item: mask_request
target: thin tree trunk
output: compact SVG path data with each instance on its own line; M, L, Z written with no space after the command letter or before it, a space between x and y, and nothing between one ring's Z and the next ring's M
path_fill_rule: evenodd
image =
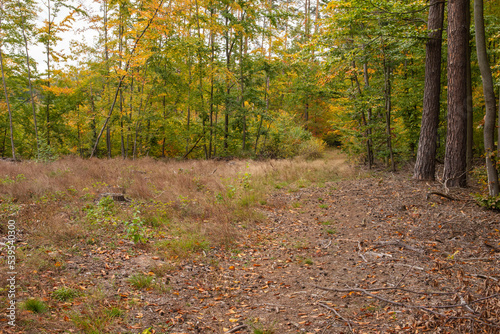
M28 80L30 95L32 109L34 124L34 128L36 144L37 154L36 154L38 159L40 158L39 153L39 144L38 131L36 113L34 97L32 86L31 73L30 63L26 33L25 32L24 17L21 17L21 25L24 42L25 49L26 55L26 62L28 74Z
M478 61L482 79L486 110L484 126L484 140L486 164L488 179L489 196L493 197L499 195L499 188L498 175L496 167L495 150L494 140L495 134L496 102L491 70L487 55L484 23L483 0L474 0L474 14L476 33L476 46Z
M372 146L373 148L372 137L372 130L370 126L371 124L372 112L372 108L368 106L367 113L367 117L364 121L364 126L366 127L367 147L367 154L369 169L371 169L374 163L374 156ZM369 89L370 85L369 84L369 78L368 67L367 63L363 63L363 67L365 90ZM364 117L364 112L363 115Z
M365 133L367 152L367 161L370 169L372 168L372 164L373 154L372 147L369 135L368 129L368 125L366 115L364 109L361 108L360 112L361 114L361 125L365 128L364 135ZM357 93L359 97L362 95L362 92L360 83L355 70L356 66L355 61L352 61L353 73L351 80L352 85L356 84ZM369 157L371 156L372 158Z
M5 147L7 132L8 131L7 128L5 128L4 133L2 146L2 150L1 157L3 158L5 155Z
M445 186L456 187L465 187L467 184L466 169L466 142L467 108L466 71L468 38L468 33L466 24L467 0L450 0L448 3L448 118L446 148L444 170L443 178L445 182Z
M466 13L467 21L466 25L467 27L469 44L467 48L467 66L466 70L467 98L467 127L466 162L466 169L471 171L473 160L473 107L472 88L471 65L471 36L470 31L471 21L470 4L470 0L467 0L467 15Z
M431 0L428 17L428 40L426 46L425 79L425 83L420 134L416 162L414 170L413 178L419 180L435 180L435 162L437 147L440 104L441 78L442 35L444 16L444 3L440 0Z
M51 90L47 91L46 104L46 135L47 145L50 145L50 99L50 91ZM51 85L50 81L51 79L50 72L50 38L48 38L46 43L47 61L47 86L49 89ZM52 22L51 13L50 0L48 0L47 4L48 12L48 35L51 35Z
M391 171L396 171L394 157L392 146L391 116L392 105L391 94L391 67L386 63L385 54L384 57L385 77L385 108L386 126L387 144L387 148L389 151L389 157L391 164Z
M10 106L8 93L6 84L5 77L3 62L3 54L1 50L0 51L0 63L2 79L3 86L8 113L9 117L10 135L11 146L12 158L16 161L16 157L14 141L13 127L12 114ZM0 19L0 27L1 25L1 17Z
M109 109L109 111L105 121L99 133L93 149L91 155L92 158L95 153L101 137L110 119L115 105L121 88L124 80L127 76L131 61L136 49L139 42L142 38L150 26L152 22L156 17L159 10L163 4L164 0L161 0L156 8L154 13L148 21L146 25L142 31L135 40L134 44L130 53L130 57L127 62L124 70L125 74L120 77L114 96L113 101Z

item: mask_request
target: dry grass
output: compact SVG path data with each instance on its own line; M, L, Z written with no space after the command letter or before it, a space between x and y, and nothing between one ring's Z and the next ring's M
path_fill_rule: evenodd
M30 234L31 246L55 245L59 246L70 245L73 240L85 238L89 231L101 228L104 223L116 225L116 221L126 221L135 212L141 212L145 225L166 230L177 224L182 224L185 231L194 229L212 243L229 245L237 236L236 225L250 223L261 218L249 208L266 202L267 194L277 188L287 187L291 191L315 183L319 184L352 173L344 164L344 157L337 152L329 151L325 158L311 161L305 159L256 161L244 160L220 161L162 161L146 158L134 161L118 159L103 160L95 159L86 160L74 157L67 157L51 163L22 162L16 163L0 161L0 194L4 211L18 211L19 220L26 232ZM88 219L90 210L94 210L94 216L103 213L95 209L100 193L123 191L126 197L132 200L132 204L119 205L111 217L100 221ZM119 226L110 228L119 235Z
M18 232L17 267L22 287L18 295L21 302L37 291L45 296L49 307L64 313L73 327L87 333L112 331L123 320L118 308L126 308L117 301L108 305L105 298L87 303L89 298L98 298L99 293L87 290L75 299L88 300L83 304L77 303L69 310L61 309L60 300L49 292L70 282L79 289L90 285L88 273L99 275L107 270L100 256L101 248L116 254L155 254L165 262L164 266L153 269L158 276L166 275L179 262L194 257L215 264L218 257L211 257L212 250L237 248L242 234L256 222L263 219L256 207L268 204L268 195L279 188L283 191L295 191L302 187L334 180L352 173L345 165L343 156L336 152L327 152L324 158L312 161L303 159L255 161L247 160L217 161L160 161L146 158L134 161L118 159L103 160L68 157L49 163L22 162L17 164L0 160L0 220L15 219ZM22 313L19 322L28 332L33 328L39 329L38 320L30 313ZM100 194L123 192L128 202L111 201ZM0 290L0 307L6 300L6 290ZM56 324L47 311L43 316L47 323ZM0 233L5 236L7 232L4 224L0 224ZM97 305L92 309L82 307L87 304ZM0 279L6 280L5 274L0 272ZM5 265L5 256L0 263Z

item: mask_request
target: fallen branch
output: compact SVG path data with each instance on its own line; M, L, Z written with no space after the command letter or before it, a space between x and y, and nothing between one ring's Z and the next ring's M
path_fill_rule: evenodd
M330 291L343 292L359 292L364 294L372 298L377 299L386 303L404 308L421 310L435 315L441 317L448 319L464 320L468 320L475 321L488 326L496 328L500 328L500 323L495 323L487 322L482 320L477 317L472 316L458 317L452 317L446 314L442 313L432 310L433 309L444 309L457 308L461 307L465 309L470 309L469 304L481 302L488 299L496 298L500 296L500 294L496 294L478 299L465 304L465 300L461 304L447 305L415 305L407 304L391 300L369 292L371 290L359 288L337 289L325 288L318 286L314 286L317 288L326 290ZM386 289L390 290L391 288L386 288ZM398 288L393 288L391 289L400 289Z
M226 333L233 333L244 328L249 327L245 324L244 324L237 326L225 332Z
M435 195L446 198L450 200L457 200L451 196L448 195L440 192L433 191L428 193L427 192L426 199L429 200L431 195Z
M377 248L379 248L391 245L393 245L410 250L417 252L422 254L425 253L425 250L408 245L402 242L401 240L397 239L395 240L385 241L377 242L375 246L372 247Z
M360 289L362 290L370 292L382 291L389 290L397 290L415 294L424 295L450 295L456 293L454 292L437 292L433 291L427 292L422 292L410 290L405 288L395 287L378 287L380 288ZM323 287L315 285L313 285L313 287L327 291L340 292L344 292L348 293L354 291L354 290L350 288L348 289L339 289Z

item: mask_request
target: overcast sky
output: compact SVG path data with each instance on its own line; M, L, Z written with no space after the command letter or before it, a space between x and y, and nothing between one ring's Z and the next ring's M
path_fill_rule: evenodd
M72 54L72 51L70 47L71 41L76 40L82 42L84 41L88 44L93 44L94 40L97 36L95 30L89 29L89 24L82 15L75 15L76 20L73 24L73 29L58 35L62 40L58 42L54 49L59 53L66 55ZM39 43L35 45L31 45L29 52L31 57L37 61L39 72L43 72L46 68L46 59L47 59L45 46ZM47 0L38 1L40 10L37 25L39 27L43 26L43 21L47 19L48 15L47 6ZM96 14L99 12L100 8L99 4L92 2L81 0L84 4L80 7L89 12L89 14ZM70 9L62 7L56 16L55 23L60 23L66 16L70 14ZM76 8L79 4L80 0L70 0L65 2ZM57 65L53 63L50 65L63 66L66 64L61 64ZM76 62L68 61L69 64L74 64ZM53 7L53 2L50 3Z

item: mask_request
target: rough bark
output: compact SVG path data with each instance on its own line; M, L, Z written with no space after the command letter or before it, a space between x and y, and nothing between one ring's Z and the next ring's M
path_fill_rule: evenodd
M440 107L441 73L442 32L444 17L444 3L438 0L432 0L429 9L428 21L429 39L426 46L425 83L422 115L420 135L417 156L413 178L419 180L434 180L435 176L435 160L437 145L437 133Z
M471 60L471 36L470 31L471 23L470 0L467 0L467 25L469 45L467 49L467 78L466 82L467 86L467 143L466 156L467 162L466 167L469 171L472 167L473 161L473 121L473 110L472 87Z
M465 187L467 184L466 169L466 140L467 106L466 71L467 58L468 34L466 22L467 4L467 0L450 0L448 4L448 112L448 118L446 149L444 165L444 173L443 177L446 187Z
M484 128L484 139L486 166L488 179L489 196L497 196L499 193L498 174L496 169L495 148L494 138L495 134L496 102L491 70L488 59L486 49L483 7L483 0L474 0L474 16L476 31L476 46L478 61L482 79L486 110Z

